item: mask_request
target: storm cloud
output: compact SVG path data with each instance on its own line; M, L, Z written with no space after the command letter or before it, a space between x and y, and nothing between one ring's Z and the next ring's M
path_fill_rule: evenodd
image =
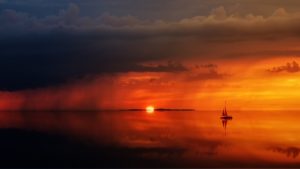
M197 16L176 21L139 19L133 16L114 16L108 13L93 17L81 15L79 6L71 3L67 9L62 9L55 15L49 15L42 17L38 17L25 12L21 12L11 9L5 9L1 11L0 20L0 90L18 90L56 85L67 81L84 77L111 73L134 72L169 72L188 71L184 64L170 65L145 66L144 63L151 62L157 62L166 63L171 60L179 63L186 59L195 57L200 60L215 59L221 58L226 59L240 57L239 53L246 52L245 58L250 51L241 45L238 50L233 47L241 42L246 43L253 41L277 41L291 38L298 39L300 34L299 13L289 13L282 7L269 16L262 16L250 14L243 16L235 16L228 12L223 6L213 9L208 16ZM220 76L214 72L209 72L212 77ZM258 53L267 50L264 45L262 51L258 48Z
M276 73L284 72L293 73L299 72L300 70L299 64L296 62L294 61L290 63L289 62L282 66L274 67L273 68L268 70L269 72Z

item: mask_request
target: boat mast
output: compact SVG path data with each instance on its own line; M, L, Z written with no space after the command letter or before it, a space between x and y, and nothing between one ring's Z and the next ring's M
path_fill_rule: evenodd
M226 104L226 100L225 102L224 113L225 116L227 116Z

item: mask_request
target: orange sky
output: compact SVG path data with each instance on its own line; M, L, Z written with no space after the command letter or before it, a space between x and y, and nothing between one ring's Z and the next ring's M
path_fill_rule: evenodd
M69 8L60 14L52 18L70 17L62 26L53 21L53 23L47 18L37 20L33 17L21 18L27 23L37 22L42 25L29 29L43 32L58 28L72 33L66 35L66 39L60 39L60 36L49 34L54 40L36 52L36 47L43 38L47 42L48 35L39 39L30 34L20 46L19 40L11 36L10 42L3 50L5 55L12 53L18 59L6 59L12 56L4 57L2 68L3 83L0 83L0 110L85 110L139 108L143 108L149 105L164 108L192 108L200 110L218 110L222 108L226 99L228 103L228 108L238 110L260 110L299 109L298 105L300 81L298 77L300 73L299 58L300 24L299 26L300 13L294 10L290 11L284 6L279 6L272 12L260 14L253 12L234 12L227 7L221 6L214 7L206 14L196 14L192 17L181 18L176 20L145 20L132 16L128 17L102 16L101 22L95 18L80 16L80 8L75 4L70 4ZM2 18L15 14L17 18L22 14L6 11ZM19 20L8 22L8 26L18 26ZM55 42L71 45L62 49ZM17 66L7 66L6 62L10 63ZM15 53L5 50L14 49ZM33 67L32 71L28 71L28 67ZM28 31L25 23L24 30ZM26 50L22 48L27 45Z
M117 75L104 77L101 76L88 81L76 81L56 87L51 87L32 90L28 90L12 92L0 92L0 109L5 110L16 110L20 109L37 110L87 110L104 109L143 108L149 105L166 108L192 108L200 110L217 110L222 108L225 100L228 102L228 108L236 110L266 110L289 109L298 109L298 101L300 97L298 90L300 86L299 71L296 67L296 72L289 72L289 70L283 70L279 72L269 72L275 67L285 67L286 63L298 62L297 58L293 57L280 57L276 58L271 58L259 61L240 60L230 61L216 61L212 64L202 65L192 62L183 63L189 70L184 72L166 73L157 72L147 73L122 73Z

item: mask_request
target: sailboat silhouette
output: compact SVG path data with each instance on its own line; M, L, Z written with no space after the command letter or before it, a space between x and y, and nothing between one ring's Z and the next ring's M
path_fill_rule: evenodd
M228 121L233 119L233 117L229 115L228 115L226 106L226 102L225 101L225 105L222 112L222 116L220 118L222 121L223 128L225 129L225 134L226 136L226 131L227 123Z
M228 115L226 105L226 101L225 104L224 108L222 112L222 116L220 118L223 120L232 120L233 118L233 117Z

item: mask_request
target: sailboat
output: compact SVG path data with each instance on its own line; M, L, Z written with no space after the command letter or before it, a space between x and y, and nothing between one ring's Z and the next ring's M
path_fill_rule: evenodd
M220 118L222 121L223 128L225 129L225 134L226 136L226 132L227 122L233 119L233 117L229 115L228 115L226 106L226 102L225 101L225 105L223 109L222 114Z
M223 120L231 120L234 118L232 116L228 115L226 105L226 101L225 104L224 108L222 112L222 116L220 118Z

